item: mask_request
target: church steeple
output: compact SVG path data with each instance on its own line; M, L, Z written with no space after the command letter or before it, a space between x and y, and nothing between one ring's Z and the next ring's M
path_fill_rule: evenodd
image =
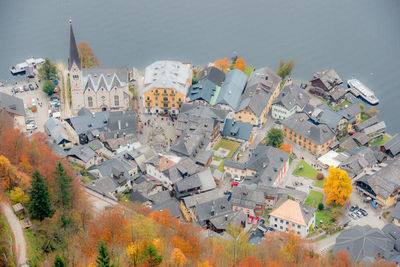
M71 68L74 62L78 67L80 71L81 69L81 61L79 57L78 51L74 35L72 25L72 21L70 18L69 22L70 26L70 42L68 64L68 70L71 70Z

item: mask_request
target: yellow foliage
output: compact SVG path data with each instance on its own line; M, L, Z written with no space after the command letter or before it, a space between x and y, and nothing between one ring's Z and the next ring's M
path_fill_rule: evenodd
M212 267L212 265L208 262L210 261L206 261L198 263L198 267Z
M26 204L28 202L29 198L20 187L15 187L14 189L10 191L10 198L13 203L19 203Z
M95 267L97 266L93 263L91 263L87 266L90 267Z
M338 168L331 167L329 169L329 174L327 178L324 183L324 192L326 196L326 203L329 204L333 203L341 205L345 205L344 204L348 198L349 199L352 192L351 180L348 176L347 172Z
M173 266L181 266L185 265L187 261L185 256L182 251L178 248L174 248L172 253L170 261Z

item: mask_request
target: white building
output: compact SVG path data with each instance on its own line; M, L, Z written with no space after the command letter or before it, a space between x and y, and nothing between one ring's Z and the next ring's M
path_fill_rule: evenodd
M309 101L310 99L309 95L305 91L301 89L296 85L291 84L284 87L274 102L272 106L272 110L271 114L274 119L285 119L293 114L297 112L301 112Z
M303 238L309 234L309 229L315 226L315 213L316 209L313 207L307 206L293 200L289 199L284 202L284 203L274 210L269 214L269 225L279 231L288 233L292 231L296 234Z
M150 159L146 162L146 174L158 180L163 183L164 186L169 187L175 182L170 180L170 178L165 171L174 166L182 159L180 157L172 155L167 155L159 154L154 157Z

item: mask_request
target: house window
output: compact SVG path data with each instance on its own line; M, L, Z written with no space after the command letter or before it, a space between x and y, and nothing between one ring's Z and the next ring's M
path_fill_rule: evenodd
M281 225L280 227L281 231L283 228Z
M158 97L155 97L155 100L158 100Z
M120 96L116 95L114 97L114 102L115 106L119 106L119 97Z
M92 97L89 96L88 99L88 105L89 107L93 107L93 101Z
M150 98L151 97L147 96L147 100L150 100Z
M172 107L175 107L175 103L172 103Z
M300 229L302 227L299 225L297 225L298 229Z

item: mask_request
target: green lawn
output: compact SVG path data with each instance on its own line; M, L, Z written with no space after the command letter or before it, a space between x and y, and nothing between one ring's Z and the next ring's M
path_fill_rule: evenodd
M329 209L325 208L325 209L321 211L317 210L316 213L316 226L318 227L322 226L321 225L320 221L322 220L325 225L328 221L328 224L334 223L333 222L331 214L331 211Z
M315 180L318 173L318 171L316 170L308 164L303 160L301 160L294 171L293 172L294 175L302 176L308 178ZM300 168L300 166L303 166L303 168Z
M255 69L255 67L253 67L247 66L244 71L245 74L249 77L250 77L250 75Z
M238 142L233 141L225 139L221 139L214 147L213 150L216 151L221 147L231 151L229 153L227 156L227 158L231 158L235 152L236 152L240 145L240 143Z
M39 266L41 261L42 261L43 257L41 249L41 246L43 242L43 237L34 234L31 229L24 230L27 246L28 262L33 266Z
M6 219L1 213L0 216L0 224L1 226L0 231L1 229L0 236L0 251L4 251L3 252L10 262L9 261L9 266L15 266L14 263L15 259L13 254L11 250L12 248L11 246L14 241L13 238L12 232L7 220Z
M305 205L312 206L316 208L317 208L319 203L323 203L323 193L319 192L320 191L311 190L308 196L308 197L305 202ZM314 205L314 201L315 199L315 203Z
M373 146L377 145L379 147L389 140L390 140L390 137L389 136L385 134L386 135L383 135L382 139L380 139L374 142L370 143L371 146Z
M325 179L321 180L316 180L314 184L314 186L321 188L323 188L323 186Z

